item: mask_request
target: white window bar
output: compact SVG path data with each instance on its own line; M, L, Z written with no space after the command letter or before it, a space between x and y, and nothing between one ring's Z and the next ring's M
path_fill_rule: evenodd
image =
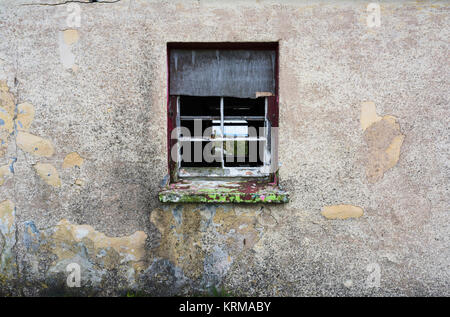
M269 145L270 129L270 123L268 119L268 100L266 96L265 101L265 116L224 116L224 97L220 97L220 117L216 116L180 116L180 96L177 96L177 116L176 121L177 127L181 127L181 120L220 120L220 132L221 134L219 138L199 137L181 137L180 133L180 129L178 129L177 142L178 162L178 171L181 167L181 147L179 143L189 141L215 141L220 142L221 160L221 169L238 170L261 170L261 166L264 170L270 163L270 149ZM224 152L223 145L224 141L264 141L263 165L258 167L225 167ZM253 121L264 120L264 136L254 137L224 137L224 124L225 120L251 120Z
M220 102L220 110L221 120L220 118L221 124L221 138L224 138L224 102L223 97L221 97ZM224 157L224 153L223 142L220 142L221 160L221 164L223 170L225 168Z

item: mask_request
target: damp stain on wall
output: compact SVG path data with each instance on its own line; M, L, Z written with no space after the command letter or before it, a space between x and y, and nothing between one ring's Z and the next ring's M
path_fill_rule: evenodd
M206 278L209 268L216 268L216 274L224 275L230 268L234 259L242 252L254 248L264 231L266 219L261 207L257 209L246 207L231 207L227 206L186 204L169 207L171 209L157 208L151 212L151 221L156 227L161 235L159 245L151 251L153 257L166 259L182 270L186 277L193 279Z
M16 271L15 255L14 254L13 249L16 242L15 231L15 206L13 202L9 200L5 200L0 203L0 284L5 283L7 279L13 278Z
M67 219L63 219L54 226L39 229L33 221L26 221L24 231L23 242L34 262L53 260L49 264L44 274L44 278L47 279L55 274L65 271L67 264L76 263L80 265L84 279L84 283L88 283L92 286L100 286L108 271L114 271L120 275L115 278L127 277L129 286L136 282L137 275L145 269L146 257L145 243L148 235L142 231L137 231L130 235L115 237L108 236L89 225L79 225L71 223Z

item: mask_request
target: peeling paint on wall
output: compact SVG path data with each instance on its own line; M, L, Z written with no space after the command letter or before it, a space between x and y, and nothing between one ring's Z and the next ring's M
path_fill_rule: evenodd
M4 80L0 80L0 110L4 110L7 113L12 117L13 117L15 109L15 100L14 96L9 90L9 88L6 81Z
M349 1L308 6L300 1L245 3L226 1L174 4L168 2L134 1L126 18L114 14L121 5L82 5L85 24L79 31L65 29L66 6L5 6L5 27L0 28L0 80L0 106L4 125L0 126L0 164L1 200L10 198L17 207L8 209L0 219L0 259L0 294L22 293L28 296L44 295L45 290L66 288L67 265L75 262L81 266L82 291L89 292L92 285L99 296L117 295L130 288L156 295L195 295L219 284L235 295L273 296L448 295L447 253L448 213L446 140L448 103L446 64L447 7L415 9L416 5L393 2L383 5L382 28L366 29L366 6ZM211 204L160 204L156 198L158 180L166 175L166 137L167 45L169 41L279 42L280 151L282 186L293 195L289 205L248 204L221 204L225 197L213 192L201 192ZM381 265L381 287L368 289L363 284L370 273L365 270L370 261ZM50 181L47 174L35 175L34 163L50 164L61 176ZM75 152L87 161L64 165L64 155ZM383 100L379 113L372 101L352 108L355 100ZM35 153L36 138L45 139L44 151ZM77 69L79 64L82 77L73 76ZM344 202L348 206L322 206ZM258 194L262 201L273 198ZM50 10L59 16L48 18ZM206 23L198 29L198 19ZM375 185L365 185L385 177ZM404 133L412 140L406 144ZM86 56L74 56L84 50ZM47 183L62 185L56 189ZM366 155L361 163L361 149ZM401 116L398 120L387 113ZM20 277L16 284L11 277Z
M35 112L34 107L31 103L25 102L26 103L22 103L17 106L17 116L15 122L16 129L20 131L27 131L29 128L34 118Z
M81 187L84 186L85 182L83 179L76 179L74 183L76 185Z
M84 159L76 152L72 152L72 153L67 154L65 158L64 159L62 166L64 168L71 168L75 166L81 167L81 166L83 163Z
M29 133L21 131L19 131L16 140L18 147L27 152L39 156L50 157L54 154L54 149L53 145L51 141Z
M2 131L0 128L0 157L3 157L5 154L8 147L8 141L9 133L6 131Z
M253 210L237 215L235 210L226 212L221 210L216 213L213 219L213 223L217 226L217 231L227 237L227 243L232 247L239 249L251 249L260 239L259 233L255 228L258 222L256 217L258 210Z
M0 167L0 186L4 184L11 175L13 174L11 170L11 164L13 164L13 159L9 165L4 165Z
M399 123L395 117L388 115L381 117L376 114L375 105L373 102L364 102L361 108L361 126L364 131L364 136L368 149L368 155L366 163L366 172L369 182L374 183L381 179L386 171L395 166L399 159L401 146L405 137L401 132Z
M224 275L230 267L235 257L244 250L252 249L259 240L264 227L259 220L261 216L261 211L248 208L234 208L211 205L204 206L192 205L179 205L168 210L159 208L152 211L151 220L161 234L160 245L153 250L154 257L168 259L177 267L181 268L186 276L192 279L198 279L205 276L205 271L211 270L217 274Z
M14 129L13 120L15 108L15 100L14 96L9 90L6 80L0 80L0 157L4 156L7 150L9 142L8 141L9 138Z
M54 187L60 187L61 185L61 181L59 177L59 173L53 165L46 163L38 163L34 165L34 168L39 176L49 185L53 186Z
M0 129L3 130L8 131L6 132L11 133L13 130L13 121L12 116L8 113L2 108L0 108Z
M363 102L361 106L361 114L360 119L361 127L364 131L365 130L371 125L376 122L382 119L382 117L378 116L376 112L376 107L374 102Z
M48 259L54 254L53 260L44 275L48 276L60 272L65 272L66 266L70 263L78 263L82 269L83 285L100 286L108 271L115 271L117 280L127 277L130 287L136 283L136 275L145 268L145 243L147 236L143 231L137 231L129 236L117 237L110 237L88 225L78 225L70 223L67 219L62 219L56 226L40 229L36 227L33 221L25 222L24 242L29 253L33 255L33 263Z
M14 202L13 204L10 200L6 200L0 203L0 217L2 225L2 233L5 232L9 232L11 229L14 223Z
M194 209L187 206L176 208L171 212L166 210L158 209L151 212L151 221L157 228L161 235L160 245L154 251L154 256L170 260L176 266L181 268L185 275L193 279L201 278L203 271L203 263L205 256L205 252L202 247L201 237L202 215Z
M83 243L87 249L88 253L96 261L100 261L107 268L111 268L122 263L132 263L133 267L138 270L143 268L143 264L145 252L144 246L147 235L142 231L138 231L129 236L119 237L108 237L103 233L95 230L92 226L86 225L75 225L64 219L57 224L51 238L55 244L53 250L60 260L73 256L74 250L78 250L79 246L79 242Z
M324 206L321 213L325 218L330 219L338 219L357 218L361 217L363 214L363 210L361 207L350 205L344 204L339 205Z
M67 45L71 45L77 42L79 38L79 35L77 30L75 29L68 29L63 31L63 35L64 41Z
M75 55L71 52L72 45L76 43L79 39L79 34L77 30L73 29L70 29L59 32L58 38L60 55L60 59L62 64L65 69L72 69L72 71L76 73L78 71L78 67L75 63Z

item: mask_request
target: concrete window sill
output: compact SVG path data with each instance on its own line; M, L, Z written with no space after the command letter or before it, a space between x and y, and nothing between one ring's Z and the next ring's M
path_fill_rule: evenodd
M229 181L207 180L183 180L176 183L168 184L167 182L163 183L159 192L159 200L164 203L285 203L289 202L289 194L276 185L265 181L253 180L235 180Z

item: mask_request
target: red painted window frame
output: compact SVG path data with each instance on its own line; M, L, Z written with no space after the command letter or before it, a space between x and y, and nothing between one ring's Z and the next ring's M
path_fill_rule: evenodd
M166 51L167 55L167 151L168 171L171 184L178 181L177 172L177 166L176 162L172 160L171 151L172 147L176 144L177 139L171 139L172 131L176 128L177 108L177 96L170 96L170 52L174 49L200 49L243 50L275 50L276 54L275 63L275 96L268 97L268 118L271 123L272 127L279 127L279 42L168 42ZM278 184L277 172L270 175L270 182ZM277 165L278 159L277 150L274 155ZM276 136L275 142L278 143L278 136Z

